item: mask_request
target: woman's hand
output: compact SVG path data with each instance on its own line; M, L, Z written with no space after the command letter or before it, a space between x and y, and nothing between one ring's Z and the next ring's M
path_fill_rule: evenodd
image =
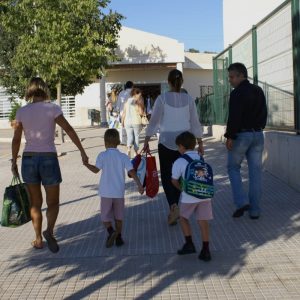
M204 154L204 150L203 141L202 140L198 142L198 153L203 156Z
M18 177L19 177L18 167L16 161L12 160L11 163L12 161L11 169L13 176Z
M144 145L142 150L143 152L147 152L150 151L149 144L150 137L148 136L145 137Z

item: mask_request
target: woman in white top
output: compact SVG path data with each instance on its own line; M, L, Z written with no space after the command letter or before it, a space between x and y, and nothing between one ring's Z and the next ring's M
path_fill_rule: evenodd
M127 101L124 107L122 118L122 126L125 127L127 136L127 143L128 155L130 158L131 150L132 145L136 154L138 153L139 147L139 137L142 126L142 118L141 118L144 113L144 102L142 96L141 90L137 88L133 88L131 92L131 97Z
M180 157L175 141L178 135L185 131L190 131L196 136L199 146L198 150L202 155L204 152L202 138L203 131L199 119L194 101L187 93L181 93L181 89L183 82L182 73L176 69L169 71L168 80L170 91L162 94L156 99L149 124L146 130L146 136L144 145L144 149L149 148L149 143L150 137L156 133L159 128L160 132L158 150L162 183L170 209L170 213L168 217L168 222L170 226L176 224L179 216L179 211L178 204L180 195L180 191L175 188L174 187L171 182L171 176L172 166L176 159Z

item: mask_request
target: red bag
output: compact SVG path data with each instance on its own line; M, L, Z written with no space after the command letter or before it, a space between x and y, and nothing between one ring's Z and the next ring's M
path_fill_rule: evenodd
M157 169L156 164L156 160L154 156L152 156L150 152L147 152L146 157L146 194L148 197L153 198L157 195L159 188L159 182Z

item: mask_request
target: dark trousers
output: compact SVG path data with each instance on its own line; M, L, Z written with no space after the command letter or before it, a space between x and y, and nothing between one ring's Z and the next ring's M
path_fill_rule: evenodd
M171 150L161 144L158 145L158 150L160 165L161 179L163 188L166 195L167 200L170 206L174 204L178 204L180 195L181 193L178 189L174 187L171 181L172 169L173 163L181 156L179 152L177 151Z

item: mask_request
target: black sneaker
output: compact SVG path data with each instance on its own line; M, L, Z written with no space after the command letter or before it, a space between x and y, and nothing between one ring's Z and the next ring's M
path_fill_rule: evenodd
M209 250L204 250L202 249L198 257L200 260L206 261L206 262L211 260L211 255Z
M185 243L181 249L177 251L177 254L180 255L191 254L196 252L195 247L193 243Z
M250 215L250 217L249 215L250 219L255 220L259 219L259 218L258 214L257 216L254 216Z
M106 247L109 248L113 246L117 236L117 233L114 231L112 231L108 236L106 242Z
M124 243L124 239L123 241L122 236L118 235L116 238L115 243L117 247L119 247L123 245Z
M245 211L249 210L250 206L251 205L247 204L240 208L235 211L232 216L234 218L238 218L242 216L243 216Z

